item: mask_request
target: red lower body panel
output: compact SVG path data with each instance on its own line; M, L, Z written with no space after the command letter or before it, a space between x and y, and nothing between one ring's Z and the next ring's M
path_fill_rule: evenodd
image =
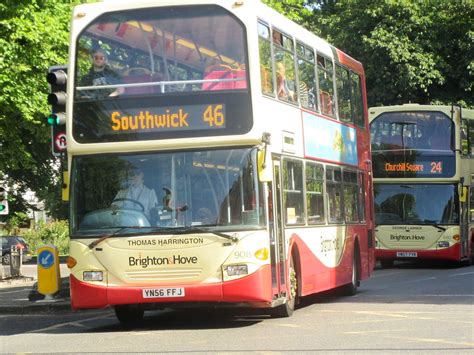
M411 260L423 259L440 260L446 260L459 261L461 256L461 245L458 243L451 247L443 249L435 250L386 250L376 249L375 254L377 259L388 259ZM416 252L418 257L397 257L397 252Z
M255 303L270 302L272 298L271 273L270 266L265 266L256 272L246 277L231 281L211 284L173 285L173 287L184 287L186 296L177 298L143 298L142 294L142 290L146 288L156 288L169 287L169 285L127 286L108 287L95 285L92 283L80 281L71 274L70 281L71 305L73 309L89 309L102 308L113 305L126 304L161 303L191 302L242 303Z

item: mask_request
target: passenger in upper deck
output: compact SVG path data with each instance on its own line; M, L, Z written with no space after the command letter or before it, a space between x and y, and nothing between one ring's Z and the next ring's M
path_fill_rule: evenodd
M89 86L112 85L118 84L122 82L121 76L108 66L107 53L102 48L97 48L92 53L92 66L87 74L82 77L79 82L79 86ZM84 96L95 98L102 98L107 96L114 97L123 94L125 90L123 87L119 87L115 89L92 90L88 90Z
M277 88L277 94L278 98L293 101L295 101L295 95L294 91L290 89L287 81L286 74L286 70L283 62L277 62L276 65Z

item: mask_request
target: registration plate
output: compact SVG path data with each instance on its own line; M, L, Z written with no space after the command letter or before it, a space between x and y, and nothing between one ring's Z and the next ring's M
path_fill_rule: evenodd
M397 257L417 257L417 252L397 252Z
M185 289L183 288L155 288L151 289L143 289L142 292L143 298L161 298L180 297L184 297L185 295Z

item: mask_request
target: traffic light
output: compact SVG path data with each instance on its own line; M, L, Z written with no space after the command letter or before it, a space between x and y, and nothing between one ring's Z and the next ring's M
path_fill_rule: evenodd
M2 186L0 186L0 215L8 215L9 213L9 209L7 195L8 195L6 189Z
M66 121L67 81L67 66L63 65L59 66L53 66L48 69L47 80L50 85L51 90L48 96L48 102L51 106L51 113L47 118L47 122L52 128L52 149L53 155L59 155L65 152L66 146L66 141L65 126Z

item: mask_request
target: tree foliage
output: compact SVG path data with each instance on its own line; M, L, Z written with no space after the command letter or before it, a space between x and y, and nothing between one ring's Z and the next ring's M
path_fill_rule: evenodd
M426 103L458 103L469 106L474 105L474 31L472 23L474 16L474 2L453 0L439 1L375 1L353 0L349 1L323 0L300 2L312 7L314 11L302 20L313 32L319 33L334 45L351 55L363 63L366 71L369 105L385 105L411 102Z
M45 78L49 66L67 63L70 18L73 1L33 0L7 0L0 3L0 135L1 141L0 178L7 178L10 189L10 211L24 211L29 204L20 197L28 189L35 191L39 197L45 200L53 215L58 215L63 207L58 201L59 181L57 172L54 168L56 163L51 154L50 128L46 123L45 117L50 109L47 103L48 85Z

